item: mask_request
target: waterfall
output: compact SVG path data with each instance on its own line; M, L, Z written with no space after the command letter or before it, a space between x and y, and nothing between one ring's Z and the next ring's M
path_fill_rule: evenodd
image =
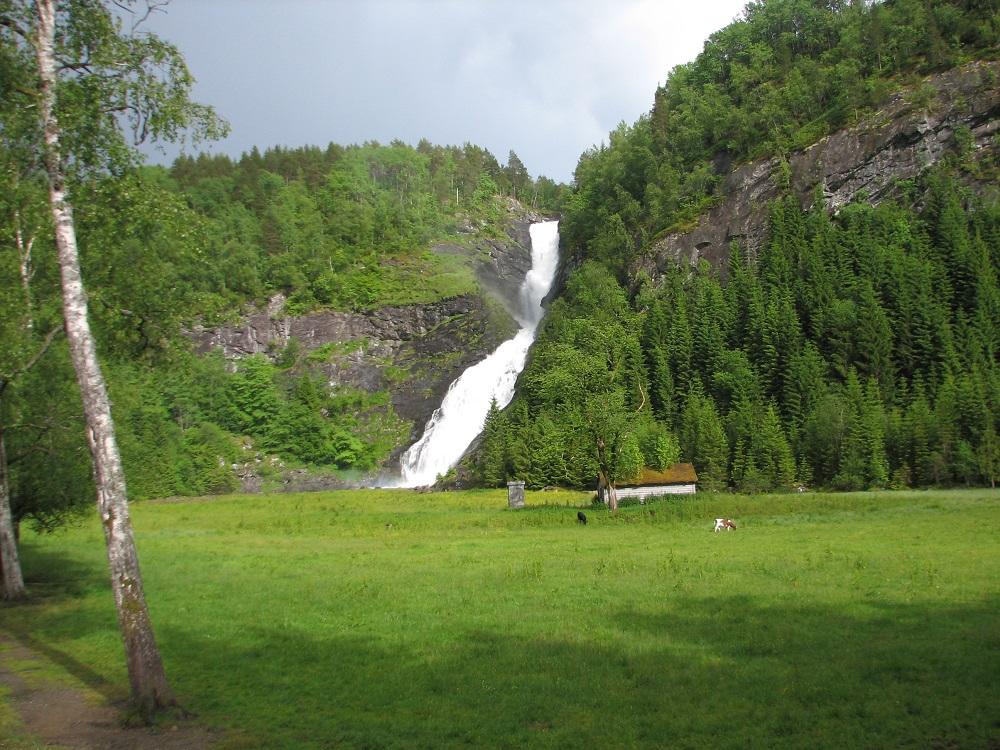
M530 227L532 266L520 287L520 313L517 318L521 328L513 338L506 341L482 361L468 368L450 385L442 403L427 422L423 436L401 456L402 487L428 486L455 464L482 429L491 401L494 397L501 409L513 399L515 382L525 363L528 350L534 340L537 327L544 313L541 303L551 286L558 262L558 221L534 223Z

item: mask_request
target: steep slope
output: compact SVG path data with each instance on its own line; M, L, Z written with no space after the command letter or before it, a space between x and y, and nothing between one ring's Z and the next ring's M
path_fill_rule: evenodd
M912 181L949 154L964 161L966 182L982 193L996 192L1000 123L1000 62L979 61L924 79L919 88L909 87L894 94L887 105L866 117L857 127L841 130L784 159L777 157L750 162L730 172L722 181L717 202L691 229L666 233L651 244L644 258L632 268L633 275L641 269L654 277L668 265L684 260L694 265L703 259L724 271L732 244L735 240L749 257L756 257L768 234L768 205L790 189L806 207L817 197L817 188L827 209L834 212L856 199L876 205L888 198L901 196L907 181Z

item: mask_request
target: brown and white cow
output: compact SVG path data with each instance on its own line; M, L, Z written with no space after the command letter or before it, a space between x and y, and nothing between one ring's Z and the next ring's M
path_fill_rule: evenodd
M714 531L718 532L721 530L735 530L737 527L732 519L724 518L715 518L715 524Z

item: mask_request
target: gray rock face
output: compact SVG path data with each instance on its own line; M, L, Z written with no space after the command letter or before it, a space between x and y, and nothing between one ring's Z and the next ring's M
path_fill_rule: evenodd
M519 288L531 264L529 225L544 218L523 210L519 205L512 205L507 241L481 238L469 245L445 244L432 247L433 252L471 255L473 267L485 293L469 294L429 304L394 306L359 313L326 311L293 317L284 314L284 298L277 294L264 309L245 316L238 325L195 329L189 334L200 354L220 348L225 358L233 360L256 354L277 357L293 341L321 367L333 388L356 388L372 393L387 390L395 414L412 424L410 438L388 457L391 463L421 434L426 423L443 398L451 382L515 333L518 326L513 319ZM295 488L309 483L301 477L296 477Z
M219 347L226 358L238 358L260 353L270 354L284 348L293 337L309 351L325 344L370 340L382 341L392 348L400 343L425 336L445 319L467 312L483 303L478 297L466 295L427 305L414 305L387 307L368 312L357 313L326 311L295 317L283 316L283 308L271 303L267 310L247 316L241 326L195 329L193 336L199 353L205 353Z
M333 387L350 387L372 392L387 390L391 392L392 405L399 416L414 423L415 439L442 398L449 384L465 369L484 357L509 336L511 330L480 295L466 295L431 304L388 307L364 313L320 312L298 317L275 315L273 309L248 316L241 326L195 330L192 334L199 352L204 354L218 347L227 359L236 359L255 354L278 355L294 338L305 352L314 352L325 345L332 345L322 367Z
M484 240L483 247L484 255L476 268L477 276L483 286L494 293L502 300L516 300L522 281L531 267L531 243L529 231L531 223L544 220L539 216L531 216L512 221L508 229L509 241Z
M996 137L1000 129L1000 62L978 62L925 79L923 99L931 102L917 107L914 92L897 93L886 106L858 126L838 132L791 156L786 170L777 158L748 163L731 172L722 184L720 204L709 210L692 230L661 236L634 270L643 270L654 279L666 266L686 261L693 265L704 259L724 271L731 242L737 239L748 256L754 258L765 239L767 223L767 204L780 194L779 185L787 181L804 206L811 205L816 187L820 185L827 208L834 212L863 193L873 205L895 194L897 183L917 176L955 148L955 131L967 127L972 137L973 158L981 158L996 151Z

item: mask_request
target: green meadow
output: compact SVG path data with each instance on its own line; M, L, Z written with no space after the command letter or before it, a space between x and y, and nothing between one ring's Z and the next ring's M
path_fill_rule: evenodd
M151 612L168 673L181 702L203 724L219 731L219 748L945 748L996 748L1000 743L1000 491L771 495L706 495L623 508L615 515L588 507L588 494L530 491L526 510L507 511L504 491L422 494L401 490L366 490L311 494L149 502L133 505L133 518ZM27 605L0 608L0 632L40 651L50 662L50 678L83 684L111 699L127 697L127 680L107 577L102 534L95 515L49 536L24 531L22 559L32 598ZM713 518L734 517L738 531L712 534ZM585 507L589 524L576 523L576 509Z

